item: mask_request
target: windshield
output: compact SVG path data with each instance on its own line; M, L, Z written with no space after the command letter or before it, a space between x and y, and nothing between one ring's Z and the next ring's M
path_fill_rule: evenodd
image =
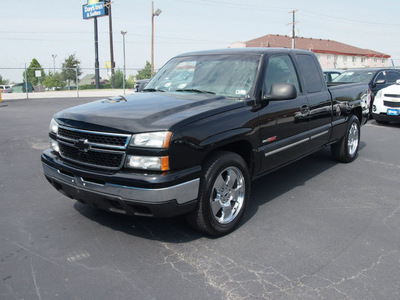
M245 55L201 55L197 56L178 57L171 60L159 71L146 87L143 91L157 91L183 93L200 93L213 94L228 97L242 98L246 97L252 89L256 76L259 64L260 56Z
M373 78L376 72L372 71L368 71L366 70L364 71L347 71L341 74L332 80L332 82L354 82L369 83Z

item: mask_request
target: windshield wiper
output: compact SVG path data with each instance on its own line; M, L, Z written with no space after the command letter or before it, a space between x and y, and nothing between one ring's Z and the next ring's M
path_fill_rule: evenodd
M164 92L166 91L158 89L150 88L146 88L142 90L145 92Z
M210 94L217 94L214 92L208 91L197 89L178 89L174 91L177 92L193 92L197 93Z

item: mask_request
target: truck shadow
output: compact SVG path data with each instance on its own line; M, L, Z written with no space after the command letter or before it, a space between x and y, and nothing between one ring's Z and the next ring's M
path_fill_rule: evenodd
M93 222L97 223L101 226L107 227L126 234L146 239L172 243L185 243L205 237L214 239L193 230L186 222L184 216L160 219L132 216L113 213L93 208L93 207L76 202L74 206L77 212ZM252 190L249 205L243 220L238 230L248 222L257 212L260 206L265 205L269 202L283 195L296 187L305 185L308 180L315 177L338 164L332 159L329 146L309 156L291 164L274 172L264 176L252 182ZM365 142L360 142L360 152L365 146Z

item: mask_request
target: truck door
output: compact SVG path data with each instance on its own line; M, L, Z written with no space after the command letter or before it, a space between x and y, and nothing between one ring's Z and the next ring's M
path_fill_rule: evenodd
M309 114L310 146L311 150L317 149L327 143L330 135L332 116L332 107L331 96L327 88L325 81L323 80L322 71L317 60L312 55L306 54L298 54L296 56L304 84L304 88L307 93L307 97L309 105Z
M282 83L290 83L294 85L297 91L297 98L288 100L271 101L264 103L264 107L259 110L260 138L260 151L263 157L261 161L261 172L265 172L294 159L308 152L309 139L308 132L308 104L307 97L303 94L297 72L290 55L286 54L280 54L269 57L265 70L263 88L263 95L268 94L273 84Z

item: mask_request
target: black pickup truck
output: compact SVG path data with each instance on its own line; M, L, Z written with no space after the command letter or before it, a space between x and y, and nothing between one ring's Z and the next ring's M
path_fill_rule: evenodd
M360 138L360 126L368 119L368 86L363 84L348 84L328 87L317 59L313 53L303 50L250 48L246 49L227 49L184 54L171 59L148 84L142 93L101 100L64 110L54 115L50 125L50 149L44 151L41 157L45 176L57 190L69 197L98 208L125 214L156 217L165 217L186 214L188 222L195 228L210 235L219 236L229 233L238 226L250 199L251 180L285 165L326 146L331 146L333 157L340 162L352 162L357 156Z

